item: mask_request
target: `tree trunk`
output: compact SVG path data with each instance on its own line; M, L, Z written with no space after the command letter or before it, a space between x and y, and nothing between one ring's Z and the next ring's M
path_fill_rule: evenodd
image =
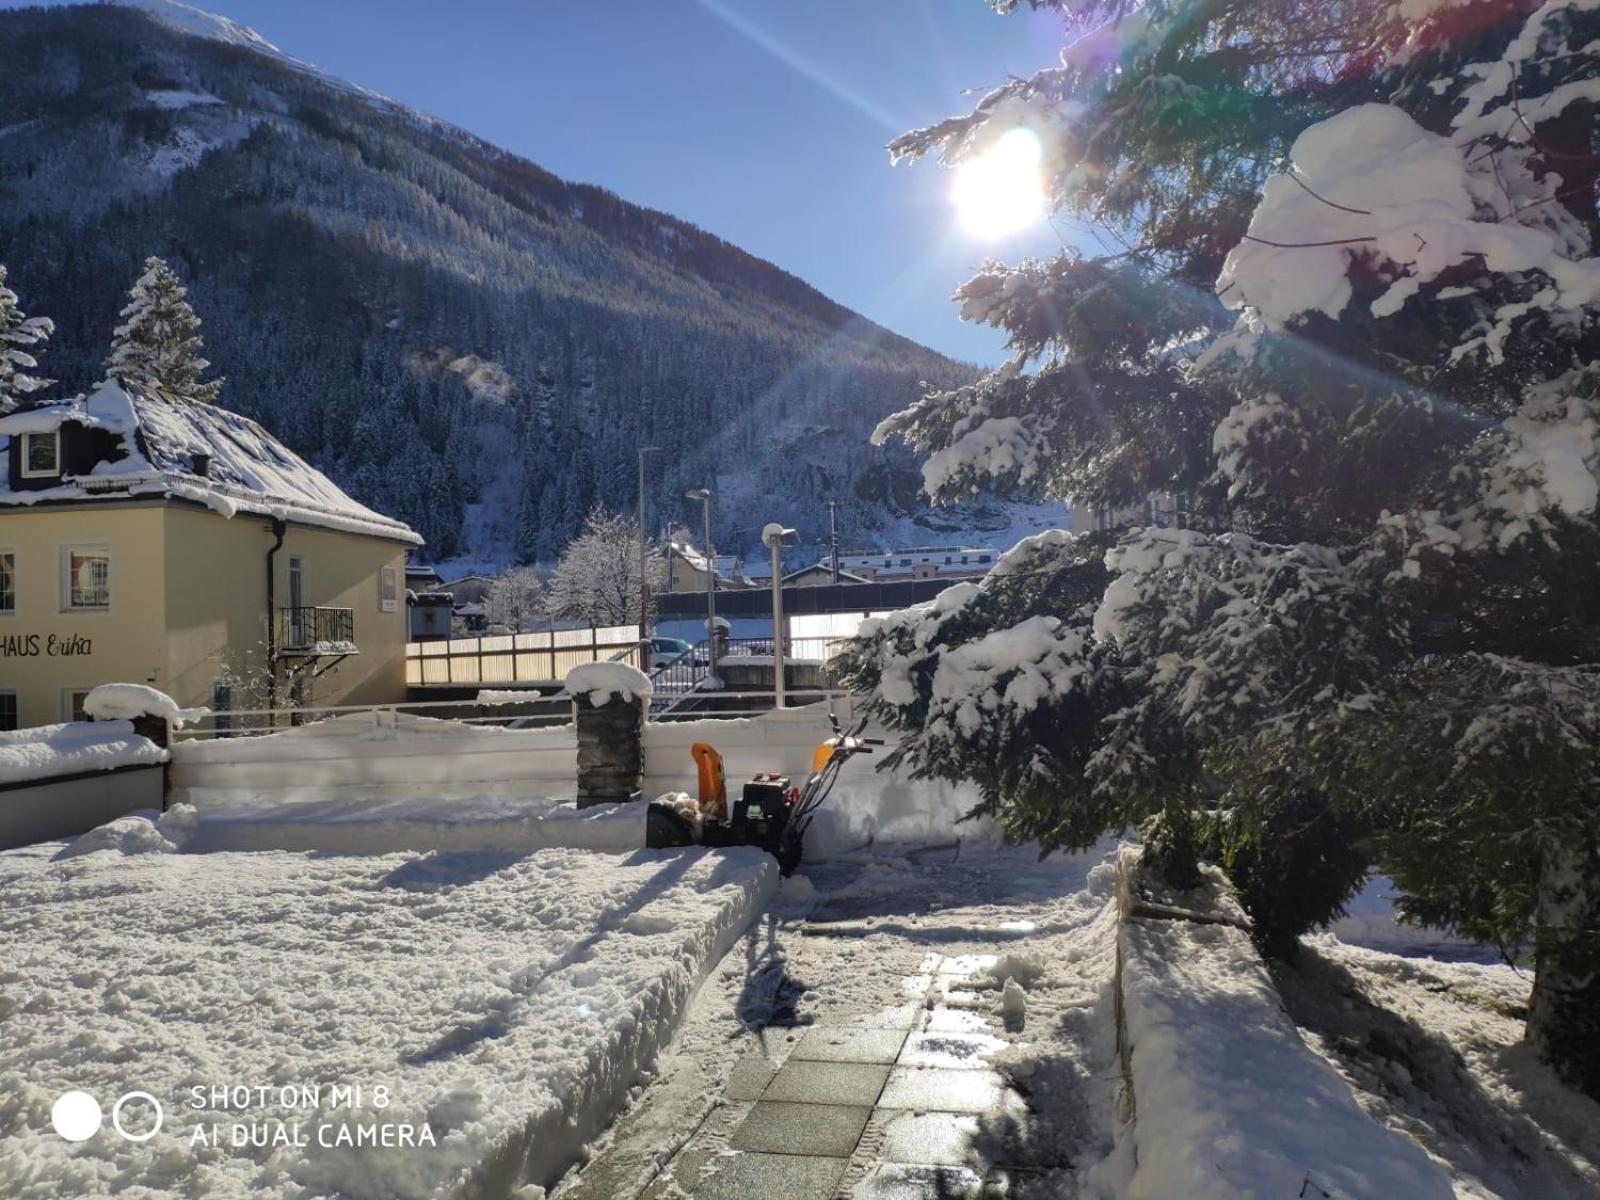
M1566 1083L1600 1100L1600 854L1595 846L1564 844L1547 847L1542 863L1536 914L1536 974L1526 1031L1527 1037Z

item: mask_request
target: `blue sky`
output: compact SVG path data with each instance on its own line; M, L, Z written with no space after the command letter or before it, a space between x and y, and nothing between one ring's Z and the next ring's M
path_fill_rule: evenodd
M958 358L991 363L1001 358L1001 336L960 322L948 295L985 258L1059 252L1062 238L1048 225L1000 241L982 241L958 228L949 203L950 173L930 163L891 168L882 146L895 134L965 109L983 89L1051 63L1063 40L1058 18L1024 11L1000 18L981 0L454 0L214 0L201 5L249 25L286 52L469 129L571 180L601 184L628 199L679 215L791 271L876 321Z

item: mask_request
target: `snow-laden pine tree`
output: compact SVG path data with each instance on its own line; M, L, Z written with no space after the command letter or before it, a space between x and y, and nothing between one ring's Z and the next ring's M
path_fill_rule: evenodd
M27 317L20 308L17 295L6 286L6 266L0 262L0 416L12 410L25 398L53 382L34 374L38 367L36 348L48 339L54 331L53 321L45 317Z
M957 293L965 317L1006 329L1015 360L973 386L929 395L879 428L926 453L926 489L947 499L986 485L1044 491L1135 517L1122 535L1045 535L1020 544L987 580L871 626L848 665L904 737L899 756L924 774L976 779L987 812L1048 846L1084 846L1101 833L1139 824L1180 882L1199 854L1217 851L1242 886L1264 945L1290 950L1299 932L1331 916L1374 863L1399 883L1406 915L1534 953L1538 968L1527 1033L1570 1082L1600 1096L1600 274L1595 104L1600 98L1598 0L1109 0L1051 0L1077 31L1058 65L990 92L972 113L899 138L892 152L970 164L1020 125L1038 138L1051 206L1106 252L986 267ZM1138 518L1153 496L1175 500L1164 528Z
M640 531L635 519L597 506L588 513L582 529L561 554L544 599L544 611L551 617L583 620L597 626L632 625L640 622ZM652 546L648 561L652 589L659 588L663 573L661 556Z
M105 367L108 378L160 388L173 394L213 404L222 389L223 379L200 380L210 364L201 354L200 320L186 299L186 290L171 267L161 257L151 256L145 261L145 271L131 287L127 304L121 311L122 323L116 328Z

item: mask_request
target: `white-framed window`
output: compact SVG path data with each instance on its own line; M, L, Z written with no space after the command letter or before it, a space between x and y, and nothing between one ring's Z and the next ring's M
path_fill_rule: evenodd
M0 691L0 732L8 732L19 729L18 703L17 694L13 691Z
M83 708L92 688L87 686L69 685L61 689L61 705L62 721L79 722L87 721L88 717Z
M61 585L61 610L67 612L82 612L109 611L111 604L111 550L108 544L64 545L60 547Z
M15 614L16 609L16 592L15 553L11 549L0 547L0 616Z
M393 566L382 566L379 573L379 593L380 607L383 612L398 612L398 577L397 568Z
M22 434L21 459L22 477L27 478L55 477L61 475L59 431L40 432Z

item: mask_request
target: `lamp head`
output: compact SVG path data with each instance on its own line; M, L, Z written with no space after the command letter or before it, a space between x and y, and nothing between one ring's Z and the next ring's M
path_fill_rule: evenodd
M793 542L797 539L796 530L784 527L779 523L774 522L766 524L762 531L762 541L768 548L776 548L782 545L785 541Z
M711 499L711 492L706 488L701 487L689 490L684 493L685 498L697 501L705 501Z

